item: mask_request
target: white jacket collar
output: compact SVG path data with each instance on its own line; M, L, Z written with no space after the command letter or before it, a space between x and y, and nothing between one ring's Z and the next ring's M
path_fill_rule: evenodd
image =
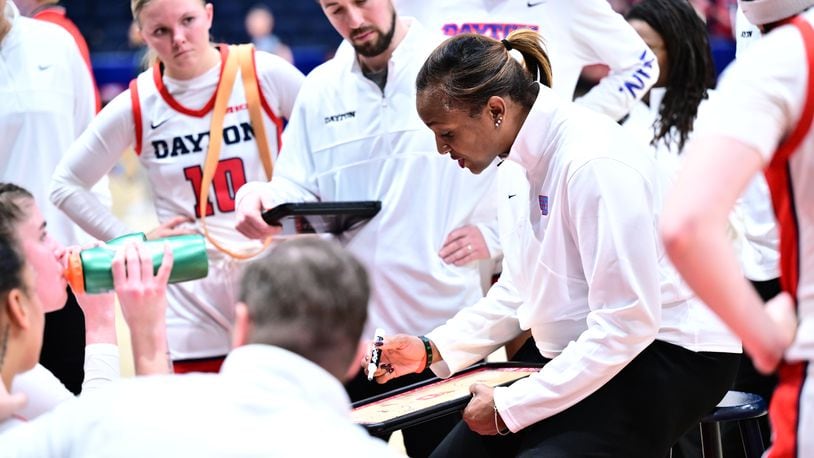
M350 416L350 400L342 385L336 378L321 367L299 355L281 348L268 345L254 344L239 347L232 350L225 360L220 373L226 377L234 375L244 380L252 380L259 385L267 384L277 391L282 385L292 392L300 392L299 398L318 400L342 416Z
M542 160L548 161L550 156L555 149L557 139L560 128L566 117L561 113L568 102L563 101L553 90L546 86L539 84L539 93L511 148L507 159L518 163L527 170L533 171Z

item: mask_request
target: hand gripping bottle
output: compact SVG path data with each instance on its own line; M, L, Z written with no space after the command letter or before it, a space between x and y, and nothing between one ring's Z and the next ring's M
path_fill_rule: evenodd
M182 282L206 277L208 273L208 259L203 236L196 234L174 236L148 241L144 233L133 233L110 240L105 245L72 252L69 256L65 276L75 293L100 293L114 290L111 264L118 248L128 241L142 241L152 257L154 274L159 269L163 256L165 242L169 243L173 256L173 266L168 283Z

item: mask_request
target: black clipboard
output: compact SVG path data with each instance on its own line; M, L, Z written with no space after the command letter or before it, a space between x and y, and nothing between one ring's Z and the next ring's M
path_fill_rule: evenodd
M376 215L381 209L381 201L349 201L341 202L285 203L263 212L262 217L267 224L281 226L283 227L283 234L299 234L330 233L336 235L355 228L365 223Z
M380 435L420 424L462 410L471 399L468 389L469 382L465 383L468 390L448 400L443 400L430 406L400 414L398 409L394 409L396 414L385 419L365 420L366 415L362 409L376 409L376 405L386 409L385 403L399 401L405 404L415 405L425 397L438 396L432 390L456 380L462 381L485 371L498 371L513 372L517 377L505 382L492 385L493 386L507 386L538 371L545 364L537 363L515 362L499 362L495 363L479 363L458 373L447 379L441 379L436 377L367 399L353 403L352 419L358 424L368 430L371 434ZM380 412L373 412L374 417Z

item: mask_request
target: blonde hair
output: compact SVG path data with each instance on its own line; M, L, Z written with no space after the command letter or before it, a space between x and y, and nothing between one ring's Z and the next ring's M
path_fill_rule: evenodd
M153 0L131 0L131 10L134 20L139 24L139 16L144 7L145 7ZM201 0L201 3L205 5L207 0Z

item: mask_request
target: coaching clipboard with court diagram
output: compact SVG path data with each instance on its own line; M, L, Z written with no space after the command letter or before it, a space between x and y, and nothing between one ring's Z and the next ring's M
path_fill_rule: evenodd
M366 428L369 432L377 434L390 432L419 424L463 409L471 398L469 387L474 383L482 383L493 387L509 385L515 381L529 376L539 371L543 365L515 362L483 363L475 365L446 379L434 378L396 390L392 392L354 403L351 417L354 422Z

